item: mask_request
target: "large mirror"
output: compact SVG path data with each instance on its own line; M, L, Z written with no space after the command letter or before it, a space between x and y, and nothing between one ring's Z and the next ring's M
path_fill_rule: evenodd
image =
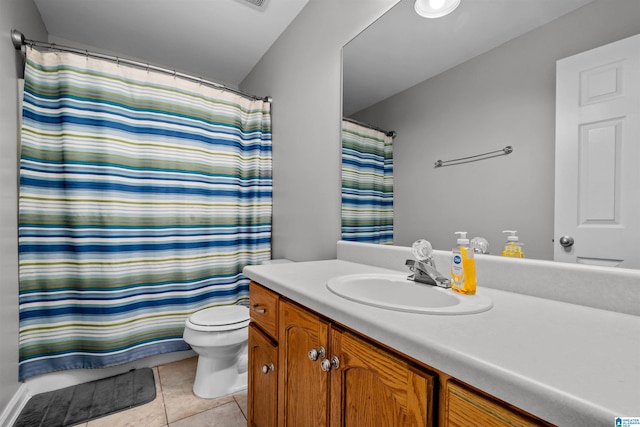
M528 258L551 260L559 237L554 235L555 108L556 61L560 59L640 33L640 0L463 0L455 12L440 19L423 19L413 11L414 0L402 0L343 48L343 115L378 128L395 131L397 135L393 143L394 169L394 244L408 246L418 238L428 238L436 249L448 250L455 244L455 231L468 231L469 237L482 236L489 240L491 254L499 254L505 240L502 230L517 230ZM435 161L461 158L502 149L512 145L513 153L447 167L434 167Z

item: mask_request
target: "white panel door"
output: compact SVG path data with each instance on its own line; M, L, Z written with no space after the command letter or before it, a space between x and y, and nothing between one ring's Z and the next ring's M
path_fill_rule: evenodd
M554 260L558 261L631 268L640 268L640 132L640 35L632 37L557 61L556 114L555 220Z

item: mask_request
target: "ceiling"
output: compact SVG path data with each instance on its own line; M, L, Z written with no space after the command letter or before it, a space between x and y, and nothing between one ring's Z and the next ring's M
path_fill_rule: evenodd
M57 43L69 42L187 73L237 88L268 49L310 0L264 0L262 8L257 7L248 0L35 0L50 37ZM455 13L440 19L421 19L413 10L413 0L402 0L374 24L347 45L344 56L344 114L349 115L484 52L591 1L587 0L463 0Z
M246 0L34 0L51 38L66 40L133 59L184 72L236 88L249 73L264 54L302 9L309 0L265 0L261 9Z
M460 6L450 15L437 19L420 18L413 9L414 0L402 0L365 31L348 43L343 52L343 115L348 116L451 68L555 19L594 0L462 0Z

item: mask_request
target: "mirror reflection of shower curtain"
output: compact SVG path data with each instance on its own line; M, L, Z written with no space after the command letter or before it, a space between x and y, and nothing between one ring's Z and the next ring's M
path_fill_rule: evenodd
M270 102L257 101L177 77L69 53L28 50L25 76L20 171L19 230L20 288L20 379L56 370L106 367L158 354L190 349L182 339L185 319L195 310L212 306L247 302L249 280L242 275L242 267L270 259L272 186Z
M386 244L393 244L393 161L392 138L383 132L345 120L342 120L342 240Z

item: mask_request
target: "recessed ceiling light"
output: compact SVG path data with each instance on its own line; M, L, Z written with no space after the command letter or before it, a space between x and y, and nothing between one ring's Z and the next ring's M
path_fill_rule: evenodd
M446 15L454 11L460 5L460 0L416 0L414 6L415 10L420 16L428 18L438 18Z

